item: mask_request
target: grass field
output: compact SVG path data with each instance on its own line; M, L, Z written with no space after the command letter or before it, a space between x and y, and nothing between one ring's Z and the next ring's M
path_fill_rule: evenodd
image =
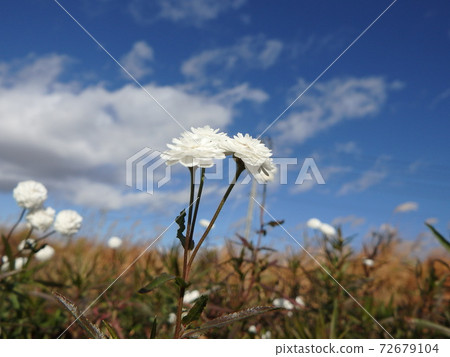
M371 240L357 249L346 240L342 232L332 239L319 235L308 240L313 243L305 247L317 261L312 260L305 251L279 252L264 246L267 231L261 231L249 240L237 236L220 249L203 248L193 266L186 294L208 296L208 302L198 319L190 324L190 329L195 328L217 317L254 306L280 306L284 308L208 330L202 334L202 338L382 338L391 336L397 338L450 338L450 258L445 249L429 253L420 260L415 257L419 246L400 239L394 229L374 232ZM174 333L174 315L177 309L178 285L172 280L147 293L137 293L140 289L163 273L180 276L183 248L174 240L174 247L165 251L149 249L136 261L134 260L148 247L126 243L116 250L85 237L79 237L67 242L55 239L49 242L56 249L53 258L42 263L30 257L29 263L21 269L0 272L0 336L6 338L85 338L90 336L76 323L65 330L75 320L72 314L60 304L52 293L56 291L74 303L81 312L90 307L84 315L108 337L129 338L172 338ZM26 256L25 251L17 252L16 247L28 232L16 230L7 243L13 256ZM190 301L185 297L185 311L194 305L194 300ZM1 231L5 237L11 227L4 227ZM338 285L327 273L331 274L342 286ZM5 252L5 238L0 248Z

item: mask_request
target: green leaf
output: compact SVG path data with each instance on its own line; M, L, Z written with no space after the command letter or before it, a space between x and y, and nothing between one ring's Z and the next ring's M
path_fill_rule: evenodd
M109 333L112 339L118 339L118 338L117 334L115 330L106 320L102 320L102 322L105 327Z
M151 332L150 339L154 339L156 338L157 326L157 318L156 315L153 321L152 328Z
M185 288L185 290L188 286L189 288L190 283L186 282L185 280L180 277L176 277L175 279L175 283L181 288Z
M210 329L225 326L234 322L266 313L277 310L279 310L282 308L271 306L257 306L230 314L224 315L218 318L209 321L203 325L199 328L194 330L189 330L181 337L183 338L191 336L200 335Z
M415 318L410 318L406 320L412 324L413 324L418 327L422 328L431 329L448 337L450 337L450 328L427 320Z
M182 319L182 324L187 325L199 319L201 314L206 306L208 300L208 296L204 295L201 295L197 300L194 305L189 311L187 315Z
M449 241L442 236L433 226L427 223L424 224L432 231L435 236L444 247L445 248L450 252L450 241Z
M177 237L180 241L183 248L185 248L186 242L186 238L184 234L182 233L186 230L185 221L186 213L184 209L180 212L180 215L176 217L175 221L179 227L177 231ZM187 249L192 250L194 247L194 242L192 238Z
M273 227L278 226L284 224L285 220L273 220L275 221L271 221L266 224L270 226Z
M87 319L84 315L80 313L78 307L74 303L58 292L54 291L52 293L55 297L76 319L77 324L85 330L90 337L97 339L106 339L106 336L101 332L99 328Z
M139 290L138 293L144 294L149 292L160 286L168 281L172 280L176 278L174 275L171 275L166 273L162 273L161 275L156 278L151 282L144 287Z

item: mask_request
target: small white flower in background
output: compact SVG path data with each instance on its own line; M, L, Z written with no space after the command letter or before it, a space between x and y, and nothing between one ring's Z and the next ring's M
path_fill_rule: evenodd
M294 305L289 300L282 298L277 298L273 300L273 305L277 307L281 307L288 310L292 310L294 309Z
M3 256L2 258L1 256L0 263L1 264L8 263L9 261L8 257L7 256Z
M35 181L30 180L26 181L19 182L17 186L13 189L13 196L19 206L31 210L36 209L42 206L43 202L47 199L47 190L44 185L40 183Z
M226 154L230 154L242 160L247 170L260 182L266 182L273 178L276 168L271 158L272 154L271 150L264 145L260 140L252 138L251 135L238 133L231 139L226 140L222 144Z
M305 303L302 297L301 296L297 296L295 299L295 301L299 306L304 307L305 305Z
M168 321L170 324L174 324L176 321L176 314L172 312L172 313L169 314Z
M306 224L307 226L308 227L312 229L320 229L322 223L319 219L315 218L312 218L308 220Z
M14 270L18 270L20 269L27 263L28 259L24 257L19 257L15 259L14 264ZM1 271L4 272L9 270L9 263L8 261L4 263L3 263L1 267Z
M41 209L29 212L26 217L27 222L31 225L32 228L37 230L43 232L47 231L53 223L55 215L55 210L49 207L45 209Z
M200 219L199 222L200 225L206 228L209 226L210 222L209 220L204 219ZM215 227L215 224L213 224L212 229Z
M213 167L215 159L224 159L225 157L224 150L219 145L224 139L223 133L217 133L219 129L213 130L208 126L201 128L191 128L191 131L184 132L180 138L174 138L172 141L173 144L167 144L170 150L165 151L160 155L163 160L166 160L166 164L170 166L174 164L179 163L186 167L200 167L204 168Z
M42 262L46 261L50 259L54 256L55 252L54 248L48 245L47 245L41 249L35 254L35 258L39 261Z
M116 236L112 236L108 241L108 244L109 248L114 249L115 249L119 248L122 244L122 239Z
M34 239L30 238L23 240L18 244L18 250L21 252L29 252L33 249L30 248L34 248L36 247L36 243Z
M321 232L325 235L329 237L332 237L337 235L337 233L336 229L332 226L326 223L322 223L319 228Z
M255 325L251 325L248 330L249 333L255 334L257 333L257 329Z
M187 291L184 296L184 303L189 304L193 303L196 300L201 296L200 292L197 290L193 290L195 291Z
M272 336L270 331L267 331L261 335L261 338L264 339L271 339L271 335Z
M373 260L369 258L364 258L363 260L363 264L367 266L368 267L373 267L374 265L374 260Z
M81 226L82 218L76 211L70 210L63 210L57 214L54 225L54 229L58 232L64 235L70 236L78 232Z

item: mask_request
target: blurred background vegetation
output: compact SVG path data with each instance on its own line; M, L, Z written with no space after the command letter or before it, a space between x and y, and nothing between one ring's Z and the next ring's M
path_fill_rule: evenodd
M385 338L390 336L373 320L376 319L394 338L450 338L450 257L445 248L424 253L419 242L402 241L394 228L377 232L357 249L339 228L336 237L331 239L322 234L302 240L304 247L317 261L313 260L304 250L280 252L264 245L272 229L283 222L271 222L249 239L237 235L220 248L203 248L194 267L189 288L209 297L208 304L200 319L204 322L224 314L255 306L273 305L275 299L283 299L285 309L237 322L228 326L207 331L204 338ZM132 265L132 263L148 246L126 243L117 249L112 249L87 237L81 237L67 242L49 241L56 251L52 259L42 262L33 259L22 269L0 271L0 336L4 338L57 338L75 319L52 295L53 290L63 294L83 311L102 293L106 291L84 314L109 337L116 334L118 338L149 338L155 316L157 321L158 338L172 338L174 325L172 315L176 310L177 286L170 282L147 294L141 294L137 291L163 272L177 275L181 268L182 250L179 244L170 249L150 249ZM86 338L84 331L75 323L60 337L65 338ZM17 230L8 242L12 250L26 237L27 231ZM328 271L363 307L359 305L329 276ZM2 227L0 231L5 236L9 227ZM24 253L11 251L17 256ZM119 279L108 288L120 274Z

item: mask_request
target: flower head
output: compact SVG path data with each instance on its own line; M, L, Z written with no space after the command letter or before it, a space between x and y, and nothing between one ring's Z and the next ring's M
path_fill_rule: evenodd
M374 265L374 260L369 258L364 258L363 260L363 264L368 267L373 267Z
M14 269L17 270L21 269L27 263L28 259L29 258L23 257L19 257L14 260ZM4 272L9 270L9 262L7 261L4 263L3 263L0 269L3 273Z
M224 159L225 157L224 151L221 146L221 142L225 140L226 136L224 133L218 133L218 129L214 130L208 126L201 128L191 128L191 131L184 132L180 138L176 138L172 140L172 144L167 145L170 149L161 154L161 158L165 160L167 165L171 165L179 163L186 167L200 167L204 168L213 167L215 159Z
M251 325L248 329L248 332L252 334L256 334L257 333L257 329L255 325Z
M273 300L273 305L277 307L281 307L288 310L293 310L294 308L294 306L291 301L288 300L283 298L277 298Z
M116 236L112 236L108 241L108 247L112 249L116 249L120 247L122 244L122 239Z
M309 228L314 229L320 229L320 227L322 224L322 223L319 219L315 218L312 218L308 220L307 223L306 223Z
M321 232L325 235L329 237L332 237L336 235L337 233L336 229L332 226L326 223L322 223L319 228Z
M176 321L176 314L172 312L171 312L168 317L168 320L167 320L170 324L174 324Z
M305 305L304 299L300 296L298 296L295 298L295 302L301 307L304 307Z
M267 331L261 335L261 338L264 339L271 339L271 331Z
M276 169L271 158L272 154L270 149L265 146L260 140L252 138L251 135L238 133L234 137L223 142L222 145L226 154L231 154L236 158L241 159L244 164L246 169L260 182L266 182L273 179Z
M55 210L49 207L49 208L32 211L27 214L26 219L31 226L33 228L39 231L44 232L48 230L53 223L55 214Z
M19 182L17 186L13 189L13 196L19 206L30 210L39 208L47 198L47 190L44 185L40 183L35 181L30 180L26 181Z
M55 252L54 248L48 245L46 245L35 254L35 258L39 261L43 262L48 260L52 258L54 256Z
M18 246L18 250L21 252L29 252L36 247L36 241L33 239L31 238L27 238L29 239L23 240L21 241Z
M54 229L58 232L64 235L70 236L78 232L81 226L82 218L76 211L70 210L63 210L58 213L56 217L54 225Z
M187 291L184 296L184 301L186 304L190 304L192 303L199 298L201 294L200 293L198 290L193 290L195 291Z

